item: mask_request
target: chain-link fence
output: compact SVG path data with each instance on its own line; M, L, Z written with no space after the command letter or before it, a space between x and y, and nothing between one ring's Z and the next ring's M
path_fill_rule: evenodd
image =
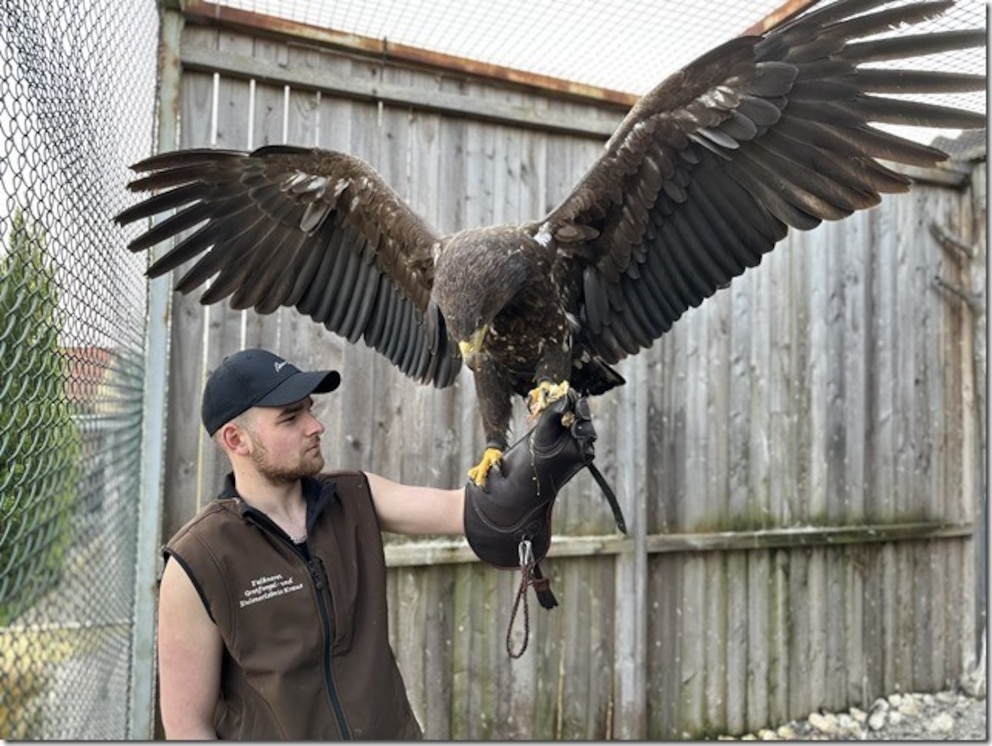
M130 701L136 675L152 676L133 661L136 584L150 581L136 577L140 447L143 390L145 303L144 258L130 256L112 216L125 205L126 166L152 151L158 13L154 0L134 0L112 6L92 0L0 0L0 387L0 739L35 738L112 739L135 736Z

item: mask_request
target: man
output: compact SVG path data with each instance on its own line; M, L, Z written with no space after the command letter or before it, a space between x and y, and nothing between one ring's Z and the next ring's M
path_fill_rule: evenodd
M166 563L161 580L158 641L162 721L168 739L409 739L422 737L388 640L385 566L380 531L410 534L457 534L467 530L471 545L487 561L517 554L516 543L532 539L547 552L551 506L558 489L581 467L591 462L592 423L578 436L561 416L576 399L544 413L536 428L553 445L509 450L504 458L504 475L495 474L484 491L469 482L464 489L449 490L406 486L377 475L360 472L323 473L320 439L325 429L312 412L313 395L336 390L341 380L336 371L304 372L269 351L251 348L227 357L208 379L202 397L202 418L205 429L230 460L232 470L219 497L177 532L165 548Z

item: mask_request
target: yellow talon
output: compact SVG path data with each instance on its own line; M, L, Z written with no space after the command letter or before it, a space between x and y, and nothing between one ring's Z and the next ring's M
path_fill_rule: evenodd
M489 447L485 451L481 460L478 465L469 470L468 475L478 487L484 487L490 469L500 463L502 455L502 451L496 448Z
M569 388L569 384L566 380L556 384L546 380L540 382L535 388L530 391L528 401L528 410L532 418L536 417L549 405L567 395Z

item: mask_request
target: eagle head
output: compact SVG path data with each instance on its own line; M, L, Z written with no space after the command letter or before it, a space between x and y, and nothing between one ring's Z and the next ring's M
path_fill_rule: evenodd
M449 332L458 342L462 358L468 367L475 369L484 350L485 339L498 315L506 309L533 275L538 258L533 248L536 244L529 234L515 224L463 230L443 240L435 271L433 296L445 319Z

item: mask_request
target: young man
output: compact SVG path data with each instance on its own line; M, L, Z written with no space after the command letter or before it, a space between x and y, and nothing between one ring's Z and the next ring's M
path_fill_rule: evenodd
M229 356L210 376L203 392L202 419L206 430L230 460L232 470L218 499L205 507L168 542L160 592L158 647L162 720L168 739L409 739L422 737L388 640L385 566L380 531L414 534L459 534L468 528L469 540L482 558L516 554L521 524L537 528L536 540L550 543L550 511L556 492L577 470L591 461L592 421L580 437L569 432L561 414L568 404L542 416L535 429L549 434L554 447L505 454L505 468L521 463L510 479L497 473L483 491L469 482L464 489L449 490L406 486L377 475L360 472L324 473L319 441L325 429L312 413L312 395L334 391L341 381L336 371L303 372L271 352L253 348ZM471 520L466 524L466 501Z

